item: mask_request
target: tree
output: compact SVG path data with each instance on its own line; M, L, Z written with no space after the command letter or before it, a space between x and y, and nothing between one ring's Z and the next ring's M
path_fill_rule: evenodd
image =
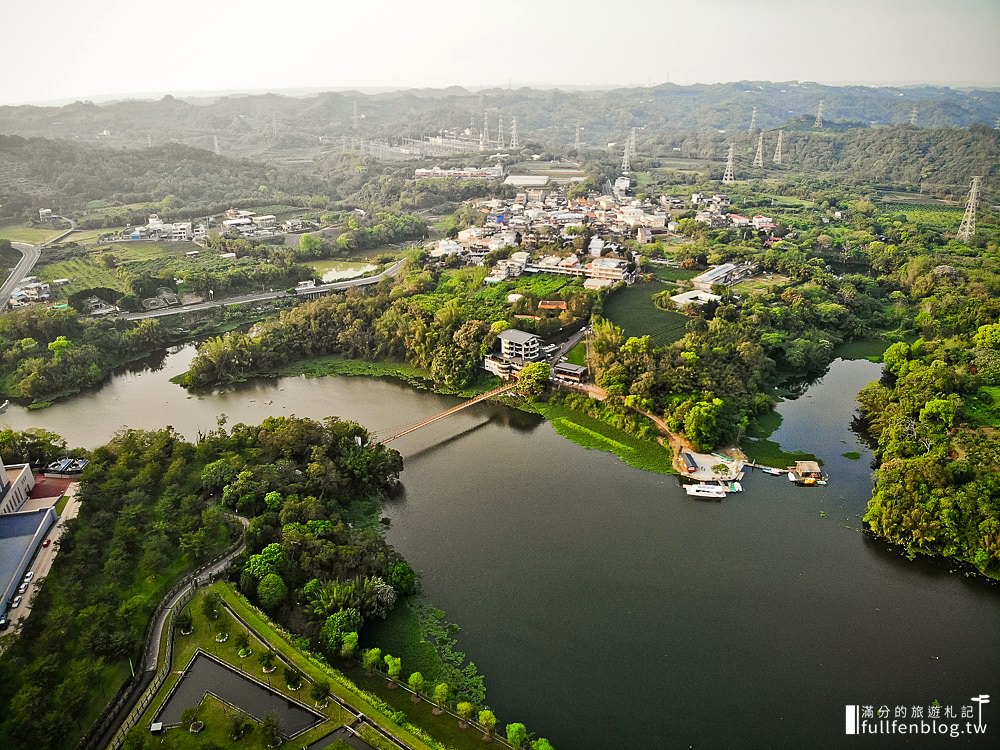
M524 365L518 375L518 386L517 390L523 395L528 396L536 396L543 392L549 381L551 376L551 369L548 363L542 362L531 362Z
M175 627L183 633L189 633L193 626L193 618L189 608L186 608L178 614L175 620Z
M443 712L441 706L446 706L449 696L450 689L448 683L441 682L436 685L433 692L433 697L434 701L437 705L431 710L437 716Z
M416 703L420 701L420 696L424 690L425 682L424 678L421 672L418 671L411 674L408 680L409 687L413 691L412 702Z
M241 630L236 637L235 642L236 649L241 653L248 650L250 645L248 634L245 630Z
M202 601L202 613L207 619L214 620L218 619L219 615L219 610L220 596L215 592L209 592Z
M484 737L487 741L492 740L493 735L497 722L496 717L492 711L488 709L484 709L479 712L478 719L478 723L485 729Z
M275 652L270 648L268 648L262 652L259 658L264 672L267 673L273 671L275 659Z
M367 671L370 677L381 662L382 658L381 649L377 647L365 650L362 655L362 663Z
M472 716L474 711L474 707L472 703L465 701L457 703L456 709L460 719L459 726L463 729L468 728L468 723Z
M310 695L313 699L316 705L319 706L326 703L330 694L330 685L329 681L322 679L312 684L310 691Z
M395 681L398 679L401 672L401 658L387 654L382 658L387 668L387 672L390 682L390 687L395 687Z
M249 718L246 714L238 713L231 718L229 726L229 736L234 741L238 741L244 736L252 731L254 727L254 723Z
M261 731L267 746L271 748L279 746L282 742L282 730L280 722L276 714L271 711L265 718L261 726Z
M506 736L507 740L512 746L518 750L522 750L528 742L529 735L525 726L523 723L516 722L506 725Z
M257 594L258 600L263 608L269 611L274 609L280 605L285 599L287 595L287 587L282 577L276 573L269 573L262 578L257 588Z
M302 687L302 675L294 667L286 666L284 670L284 675L288 689L296 690Z
M530 746L531 750L554 750L554 748L550 742L545 738L539 738L539 739L532 741Z
M189 731L195 733L200 731L204 726L198 717L199 708L195 705L184 710L181 717L181 725L188 727Z
M341 642L340 653L341 657L346 660L353 658L357 651L358 645L358 633L353 631L344 634Z

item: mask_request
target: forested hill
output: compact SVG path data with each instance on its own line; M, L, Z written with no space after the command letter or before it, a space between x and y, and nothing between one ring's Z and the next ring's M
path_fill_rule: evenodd
M224 203L260 195L262 185L269 191L300 195L326 192L329 187L325 179L311 177L303 172L243 159L232 159L189 146L172 143L145 149L103 148L66 141L0 135L0 195L6 213L18 213L12 201L19 200L30 207L40 200L54 207L67 206L77 207L90 201L116 201L124 204L161 200L170 194L183 203L205 202Z
M484 110L490 113L493 134L500 111L508 124L517 116L522 141L572 145L579 125L583 140L592 147L623 139L631 127L664 130L713 130L744 131L749 128L752 108L757 106L759 127L810 129L820 100L824 102L825 124L832 129L909 123L914 106L919 127L967 127L977 123L992 126L1000 112L1000 90L958 90L945 87L879 88L858 86L840 87L794 82L739 82L722 84L683 86L673 84L586 92L519 88L470 92L457 87L440 90L409 90L375 95L347 92L291 97L272 94L183 100L168 95L157 101L124 101L100 105L81 101L61 107L0 106L0 133L102 142L110 145L135 146L175 141L212 150L217 137L223 153L245 155L316 146L319 137L361 136L370 138L421 137L447 129L480 128Z

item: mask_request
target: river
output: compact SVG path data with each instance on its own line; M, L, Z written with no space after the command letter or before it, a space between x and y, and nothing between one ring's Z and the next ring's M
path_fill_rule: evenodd
M828 487L796 488L784 479L755 474L744 481L746 491L717 504L684 496L675 479L632 469L611 454L586 450L556 435L549 424L532 415L488 404L480 404L392 444L404 455L403 493L387 505L388 539L416 566L430 600L463 628L458 642L485 674L490 702L502 722L521 721L563 750L574 748L770 747L843 747L845 705L927 706L935 699L957 711L980 693L1000 697L1000 589L931 560L910 561L860 532L861 520L870 491L870 452L849 429L856 391L879 374L878 364L837 359L823 379L778 408L784 421L772 440L822 456L832 478ZM11 405L0 426L50 428L75 445L97 446L123 425L152 428L170 424L188 438L215 427L220 412L234 421L255 422L270 414L339 415L378 430L405 424L454 404L456 399L418 391L393 381L353 378L259 380L194 397L167 381L185 368L193 353L187 346L168 355L157 368L118 374L99 390L35 413ZM851 746L967 746L968 739L850 737ZM995 702L982 711L994 737L1000 726ZM860 461L840 455L859 451Z

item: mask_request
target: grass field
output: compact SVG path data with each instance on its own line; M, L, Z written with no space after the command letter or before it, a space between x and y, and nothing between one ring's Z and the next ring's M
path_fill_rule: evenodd
M763 292L773 287L786 284L791 281L788 277L777 274L767 274L766 276L756 277L747 280L734 285L733 289L736 294L752 294L758 292Z
M80 244L93 244L97 242L99 237L106 235L112 235L116 234L115 229L105 228L97 229L82 230L75 232L68 237L66 241L76 242Z
M19 242L27 244L42 244L52 238L56 237L61 233L62 229L45 227L41 228L24 225L6 225L0 227L0 239L8 239L14 242Z
M69 279L69 284L56 288L60 294L67 296L77 291L97 287L106 287L125 292L126 288L117 271L120 267L138 274L168 277L190 268L218 271L253 261L238 259L221 259L214 251L207 251L192 242L124 242L120 243L107 243L91 247L84 256L46 263L46 254L44 250L35 272L42 280L50 282L62 278ZM109 254L115 258L115 267L109 267L102 258ZM199 256L189 257L185 254L191 250L199 251Z
M642 439L588 415L561 404L541 403L537 408L549 420L558 434L584 447L613 453L631 466L647 471L664 474L675 474L670 450L651 439Z
M660 346L671 343L684 335L687 318L679 313L661 310L652 302L652 294L663 289L661 285L636 284L614 293L604 304L604 316L622 328L627 336L638 336L650 335L654 345Z
M567 361L573 364L584 366L587 364L586 359L587 348L585 342L581 341L567 353Z

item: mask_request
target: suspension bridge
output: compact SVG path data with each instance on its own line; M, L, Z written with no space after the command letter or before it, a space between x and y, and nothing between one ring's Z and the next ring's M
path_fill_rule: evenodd
M373 436L376 442L386 444L454 414L475 404L514 389L518 386L518 382L515 380L467 400L433 416L399 427L375 432Z

